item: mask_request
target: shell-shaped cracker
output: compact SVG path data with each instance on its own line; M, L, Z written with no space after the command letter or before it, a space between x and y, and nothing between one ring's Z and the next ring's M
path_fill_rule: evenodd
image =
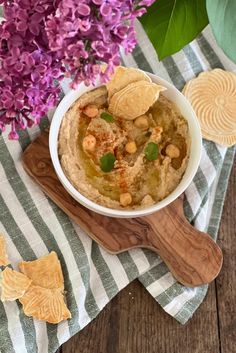
M203 137L207 139L226 146L231 146L236 143L236 75L230 72L225 71L221 69L215 69L209 72L203 72L198 77L191 80L186 84L183 90L183 93L190 102L194 109L199 120Z
M32 281L26 276L23 274L12 269L7 267L1 273L1 280L0 285L2 289L1 298L2 301L13 301L22 297L25 293L29 287Z
M5 239L1 234L0 237L0 266L7 266L9 263L8 256L6 250L6 244Z
M134 68L129 68L121 66L117 66L119 67L115 68L115 72L112 76L110 80L106 85L108 92L108 99L110 100L113 95L127 86L128 84L139 81L144 81L151 82L151 80L149 76L144 72L138 69Z
M63 295L59 289L49 289L38 286L31 285L28 290L22 298L19 299L23 307L24 314L30 317L32 316L36 319L46 321L46 322L56 324L64 320L71 318L71 314L65 303Z
M23 262L19 263L19 268L21 272L28 276L32 280L34 285L38 285L45 288L54 289L59 289L64 290L64 280L62 272L61 265L56 253L53 250L51 253L38 259L33 261Z
M158 85L152 82L139 81L137 82L131 83L124 88L120 91L114 94L111 99L109 105L109 111L113 114L120 117L124 118L126 120L132 120L141 115L147 112L149 108L153 105L156 100L158 99L160 92L166 90L166 88L160 85Z

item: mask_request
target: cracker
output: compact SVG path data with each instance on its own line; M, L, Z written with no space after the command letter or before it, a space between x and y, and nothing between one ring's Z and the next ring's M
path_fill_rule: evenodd
M1 280L0 285L2 289L1 298L2 301L13 301L22 297L25 293L29 287L32 281L26 276L23 274L12 269L7 267L1 273Z
M20 271L26 275L31 279L33 284L46 288L51 289L59 289L64 290L64 280L60 263L56 253L53 250L51 253L38 259L34 261L27 261L29 262L24 261L19 263L19 267Z
M65 303L63 294L60 289L53 289L43 288L39 286L31 285L23 297L19 299L19 300L23 306L23 310L26 316L33 317L39 320L45 321L49 323L56 324L64 320L71 318L71 314Z
M113 95L110 101L109 108L108 108L111 113L119 117L121 117L127 120L133 120L137 117L147 112L148 110L155 102L158 99L160 92L166 90L166 88L152 82L142 81L131 83L121 90Z
M115 71L110 80L106 85L108 92L108 99L110 100L113 95L124 88L129 84L132 83L139 81L144 81L151 82L151 80L149 76L144 72L138 69L134 68L130 68L119 66L115 69Z
M211 71L201 73L198 77L191 80L186 84L182 92L190 102L194 109L199 120L203 137L210 140L225 146L233 146L236 142L236 76L234 73L228 72L221 69L215 69Z
M6 250L6 244L5 239L1 234L0 236L0 266L6 266L10 263L8 259L8 256Z

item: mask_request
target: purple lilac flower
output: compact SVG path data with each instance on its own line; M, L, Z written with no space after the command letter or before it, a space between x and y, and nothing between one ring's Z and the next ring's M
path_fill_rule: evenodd
M60 0L57 11L49 16L46 25L46 30L51 50L56 52L65 65L66 70L68 75L73 77L72 88L82 81L86 84L94 84L99 73L103 82L107 81L115 66L120 64L120 48L123 47L126 53L132 52L136 44L136 40L134 26L134 20L146 11L144 7L140 7L140 5L148 6L152 4L154 0L144 0L140 1L124 0ZM99 61L107 63L107 67L104 73L98 66Z
M17 130L26 128L38 123L51 107L55 106L59 99L60 93L59 81L64 75L73 79L72 87L76 87L78 83L83 82L87 85L94 84L98 74L104 83L108 80L114 69L120 62L120 48L123 47L127 53L132 51L136 43L134 24L135 19L145 13L145 7L152 4L153 0L38 0L0 0L4 8L4 20L0 25L0 130L4 130L6 125L11 125L10 139L18 139ZM101 71L100 62L107 63L105 71Z
M56 11L54 1L36 0L14 0L0 1L4 6L4 15L5 19L0 26L0 130L4 131L6 125L11 125L10 139L18 139L17 130L26 128L39 123L40 119L46 114L48 110L56 104L59 98L60 90L57 80L61 78L63 69L61 61L57 57L49 48L47 36L45 30L45 23L47 16Z

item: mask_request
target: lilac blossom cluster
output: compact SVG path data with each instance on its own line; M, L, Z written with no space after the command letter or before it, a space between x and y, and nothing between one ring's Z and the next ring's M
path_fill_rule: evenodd
M0 4L4 9L4 19L0 25L0 130L4 130L7 124L11 125L10 139L18 139L17 130L26 128L39 123L41 118L57 103L61 92L59 82L64 76L71 77L73 89L82 81L87 85L94 84L99 75L103 83L107 82L116 65L120 64L120 47L124 48L126 53L131 52L136 44L134 21L146 11L145 7L152 4L153 0L19 0L0 0ZM101 69L100 62L107 63L105 69Z

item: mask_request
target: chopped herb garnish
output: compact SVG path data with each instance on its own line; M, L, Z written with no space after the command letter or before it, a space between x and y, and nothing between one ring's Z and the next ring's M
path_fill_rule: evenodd
M158 146L157 144L153 142L149 142L146 147L144 151L145 153L146 158L150 161L156 160L158 157L158 155L159 151Z
M105 172L110 172L114 167L114 166L116 159L114 155L114 154L109 152L100 158L100 166L102 171Z
M100 116L101 118L108 122L113 122L114 121L113 116L106 112L102 112Z

